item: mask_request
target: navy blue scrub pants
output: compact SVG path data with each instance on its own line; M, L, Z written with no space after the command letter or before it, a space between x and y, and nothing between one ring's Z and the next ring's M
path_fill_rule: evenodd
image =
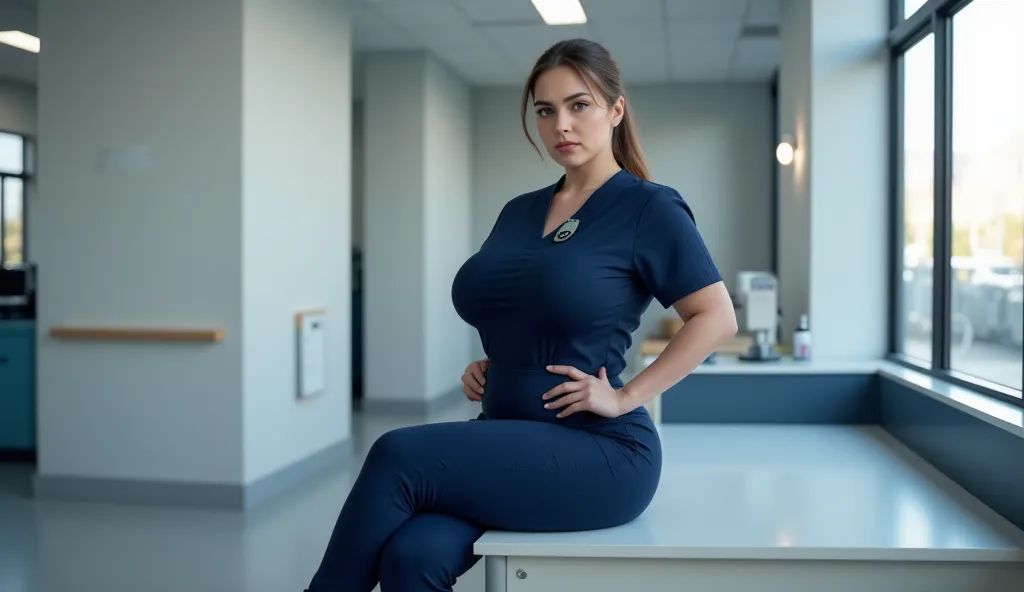
M370 592L379 581L382 592L450 591L456 580L480 559L473 554L473 544L486 529L541 532L591 530L625 524L640 515L651 502L659 481L662 460L658 433L644 408L611 420L583 412L559 421L531 421L508 419L484 419L400 428L384 434L372 446L337 521L320 566L309 585L308 592Z

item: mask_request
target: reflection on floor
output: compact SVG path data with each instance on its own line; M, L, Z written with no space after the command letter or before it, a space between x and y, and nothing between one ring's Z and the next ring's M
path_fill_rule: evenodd
M662 427L666 461L663 487L647 515L632 527L638 544L744 549L782 558L791 551L832 553L846 548L872 556L887 550L1009 554L1019 554L1020 534L937 475L876 428L832 428L817 426L677 426ZM386 430L415 423L468 419L476 414L479 405L465 403L426 419L355 415L353 430L356 457L345 470L329 474L250 513L33 501L28 494L29 468L0 466L0 592L277 592L302 590L319 561L335 518L369 445ZM482 561L456 585L456 592L480 592L483 588Z

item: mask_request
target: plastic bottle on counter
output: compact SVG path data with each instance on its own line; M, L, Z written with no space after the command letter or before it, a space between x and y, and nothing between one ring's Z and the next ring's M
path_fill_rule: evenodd
M812 340L809 325L808 314L802 314L798 326L794 332L793 341L793 358L796 360L809 360L811 356L811 348Z

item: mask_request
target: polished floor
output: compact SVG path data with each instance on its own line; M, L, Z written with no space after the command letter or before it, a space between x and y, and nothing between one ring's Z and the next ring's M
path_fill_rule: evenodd
M750 558L832 556L936 553L948 559L982 555L995 560L1022 560L1023 534L984 508L877 429L763 426L666 426L662 428L666 460L663 486L647 515L620 531L538 537L499 533L486 535L481 545L496 553L558 553L559 546L590 547L586 552L689 557L747 553ZM319 479L249 513L59 502L36 502L29 497L29 468L0 465L0 592L276 592L301 590L317 565L335 517L368 446L384 431L423 420L357 416L353 428L357 455L348 469ZM483 588L482 561L456 585L456 592L480 592ZM425 421L461 420L471 417L477 409L468 402Z

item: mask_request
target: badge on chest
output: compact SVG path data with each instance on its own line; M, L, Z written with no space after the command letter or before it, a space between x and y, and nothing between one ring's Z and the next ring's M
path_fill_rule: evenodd
M552 240L557 243L566 241L575 233L579 225L579 219L569 219L559 227Z

